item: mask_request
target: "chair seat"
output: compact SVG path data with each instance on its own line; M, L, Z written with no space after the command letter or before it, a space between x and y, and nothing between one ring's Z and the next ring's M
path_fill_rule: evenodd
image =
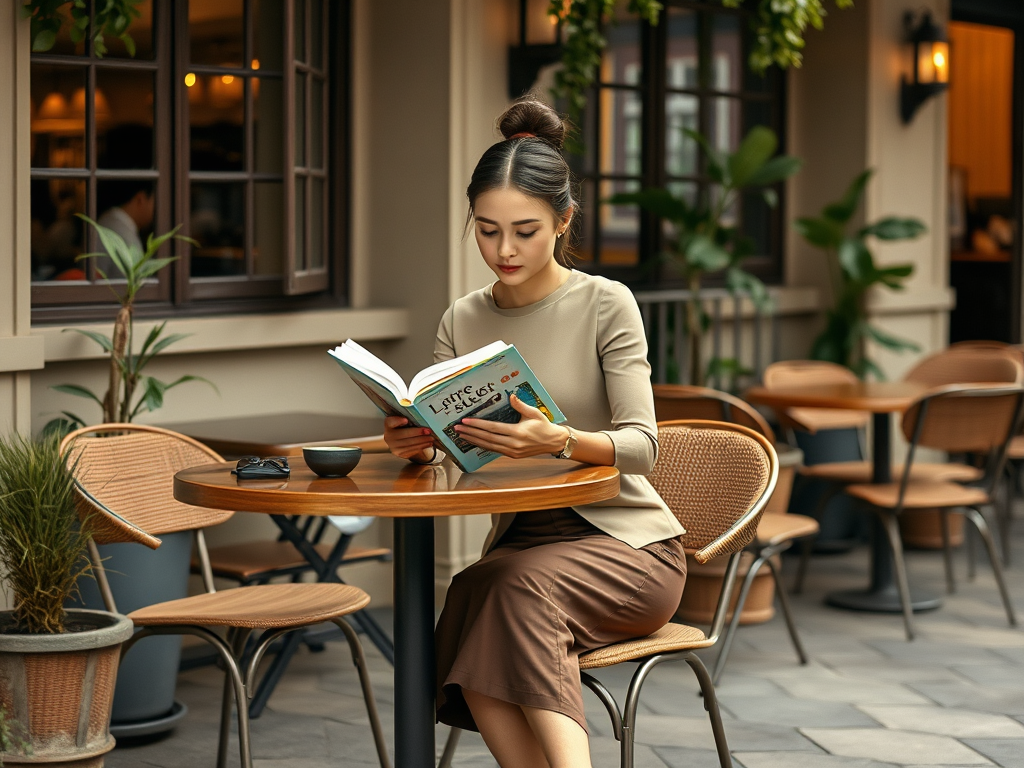
M755 540L755 545L760 547L776 545L791 540L819 533L819 523L812 517L796 514L787 514L763 514L758 524Z
M636 660L662 653L700 649L713 645L701 630L687 625L670 623L648 636L606 646L579 656L579 666L581 670L595 669L614 665L621 662Z
M839 429L858 428L865 426L871 418L871 414L867 412L837 409L794 407L785 410L786 417L802 430L814 434L819 431Z
M1017 435L1010 442L1007 449L1007 458L1013 460L1024 460L1024 435Z
M298 627L318 623L349 614L367 606L371 600L363 590L348 585L321 583L312 583L251 586L192 596L144 607L128 615L137 626L178 625L221 626L260 629Z
M799 471L805 477L827 480L843 483L870 483L872 478L872 464L866 461L851 461L849 462L833 462L801 467ZM914 463L911 469L911 480L934 481L971 482L981 479L983 470L959 463ZM904 470L904 464L892 464L892 477L900 477Z
M908 484L904 502L904 508L925 508L971 506L991 503L990 496L981 489L968 487L950 482L916 482L912 481ZM882 508L895 508L898 500L899 492L899 482L884 484L857 484L849 486L844 490L850 495Z
M240 544L213 547L208 550L214 575L243 582L265 572L275 571L304 570L311 566L291 542L263 540ZM342 562L348 564L364 560L389 558L392 552L386 548L370 548L350 546L346 552ZM314 546L319 555L326 560L331 553L332 544L319 544ZM199 559L193 559L192 566L193 571L199 571Z

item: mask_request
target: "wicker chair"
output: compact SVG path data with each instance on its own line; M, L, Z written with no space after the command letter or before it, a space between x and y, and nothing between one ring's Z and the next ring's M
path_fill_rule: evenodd
M714 646L722 631L735 583L741 552L754 539L759 519L774 489L779 472L775 452L767 438L745 427L718 422L692 420L659 427L659 459L649 479L687 530L683 541L702 564L719 555L730 554L725 580L709 635L694 627L671 623L647 637L622 642L586 653L578 658L583 681L599 698L611 717L614 736L620 743L620 766L632 768L636 720L642 684L658 663L680 660L690 665L697 677L711 721L721 768L731 768L732 764L712 678L693 651ZM588 672L628 661L640 664L631 679L622 710L606 687Z
M1007 445L1019 427L1024 399L1024 388L1017 386L983 385L953 385L932 390L913 404L904 415L901 428L910 445L900 481L887 484L856 484L846 487L846 493L870 505L879 515L893 551L897 581L908 639L913 639L912 609L897 517L906 509L941 509L947 589L952 592L955 586L949 543L949 514L962 507L985 544L1010 625L1017 623L991 533L980 507L993 504L994 488L1003 470ZM954 453L971 453L988 457L982 481L969 486L947 481L915 479L912 469L916 452L920 446Z
M798 634L786 591L775 557L799 540L809 540L819 532L819 523L808 515L786 514L784 508L773 513L771 504L759 521L755 538L746 548L753 558L744 576L729 626L723 635L712 678L717 685L723 671L755 578L763 566L767 565L775 584L775 592L793 645L801 664L807 664L807 657ZM710 419L739 424L760 433L774 444L774 433L761 415L751 405L729 394L708 388L682 385L654 385L655 408L660 430L674 426L677 419ZM804 547L800 569L805 571L810 547ZM779 490L784 486L780 477Z
M121 649L125 655L137 641L152 635L189 634L202 638L216 649L226 669L221 714L218 768L226 766L232 695L237 708L241 768L252 768L247 702L263 655L274 640L294 630L323 622L334 622L345 635L357 668L381 766L391 767L359 638L343 617L367 606L369 598L363 590L344 584L279 584L244 587L216 593L202 529L229 519L233 513L190 506L173 500L173 475L182 468L220 461L222 457L193 439L160 428L129 424L105 424L77 430L66 437L61 448L67 448L81 507L95 534L89 548L99 586L108 610L117 611L96 544L134 542L156 549L160 544L157 534L193 530L207 593L147 606L128 614L139 630ZM242 658L247 639L254 630L263 631L247 663ZM211 627L227 629L227 639L223 639Z

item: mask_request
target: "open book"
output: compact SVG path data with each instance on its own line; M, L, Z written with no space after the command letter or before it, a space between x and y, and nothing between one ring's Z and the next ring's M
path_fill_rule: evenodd
M391 367L350 339L329 352L370 399L386 415L405 416L412 425L431 429L437 443L464 472L471 472L498 457L497 453L476 446L463 439L453 427L464 418L477 418L516 424L521 417L508 401L513 393L527 404L541 410L550 421L562 424L566 419L514 346L497 341L468 354L432 365L416 374L408 385Z

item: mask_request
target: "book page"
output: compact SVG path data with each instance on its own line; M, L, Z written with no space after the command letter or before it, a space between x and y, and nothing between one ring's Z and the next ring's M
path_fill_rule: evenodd
M446 379L493 357L501 353L511 345L498 340L467 354L429 366L418 373L414 376L408 387L409 399L415 400L421 393Z
M334 357L361 371L392 392L396 399L400 401L409 399L409 391L400 375L380 359L350 339L328 353Z

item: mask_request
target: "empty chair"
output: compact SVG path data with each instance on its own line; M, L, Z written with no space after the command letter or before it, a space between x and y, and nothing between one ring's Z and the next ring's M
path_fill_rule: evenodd
M329 620L339 627L348 641L359 677L380 763L385 768L390 764L361 645L355 632L343 618L367 606L370 597L360 589L345 584L279 584L243 587L216 593L202 529L230 518L233 513L194 507L173 499L174 473L187 467L221 461L221 457L195 440L160 428L129 424L104 424L73 431L61 445L67 450L77 489L95 535L90 550L99 586L108 610L117 611L95 543L135 542L156 549L161 541L150 532L194 531L206 593L147 606L128 614L139 630L122 648L123 655L139 640L152 635L189 634L202 638L216 649L225 668L217 768L226 766L232 697L237 710L241 768L252 768L247 701L262 657L272 641L294 630ZM243 664L242 653L251 632L263 631L247 664ZM211 628L227 629L226 640Z

